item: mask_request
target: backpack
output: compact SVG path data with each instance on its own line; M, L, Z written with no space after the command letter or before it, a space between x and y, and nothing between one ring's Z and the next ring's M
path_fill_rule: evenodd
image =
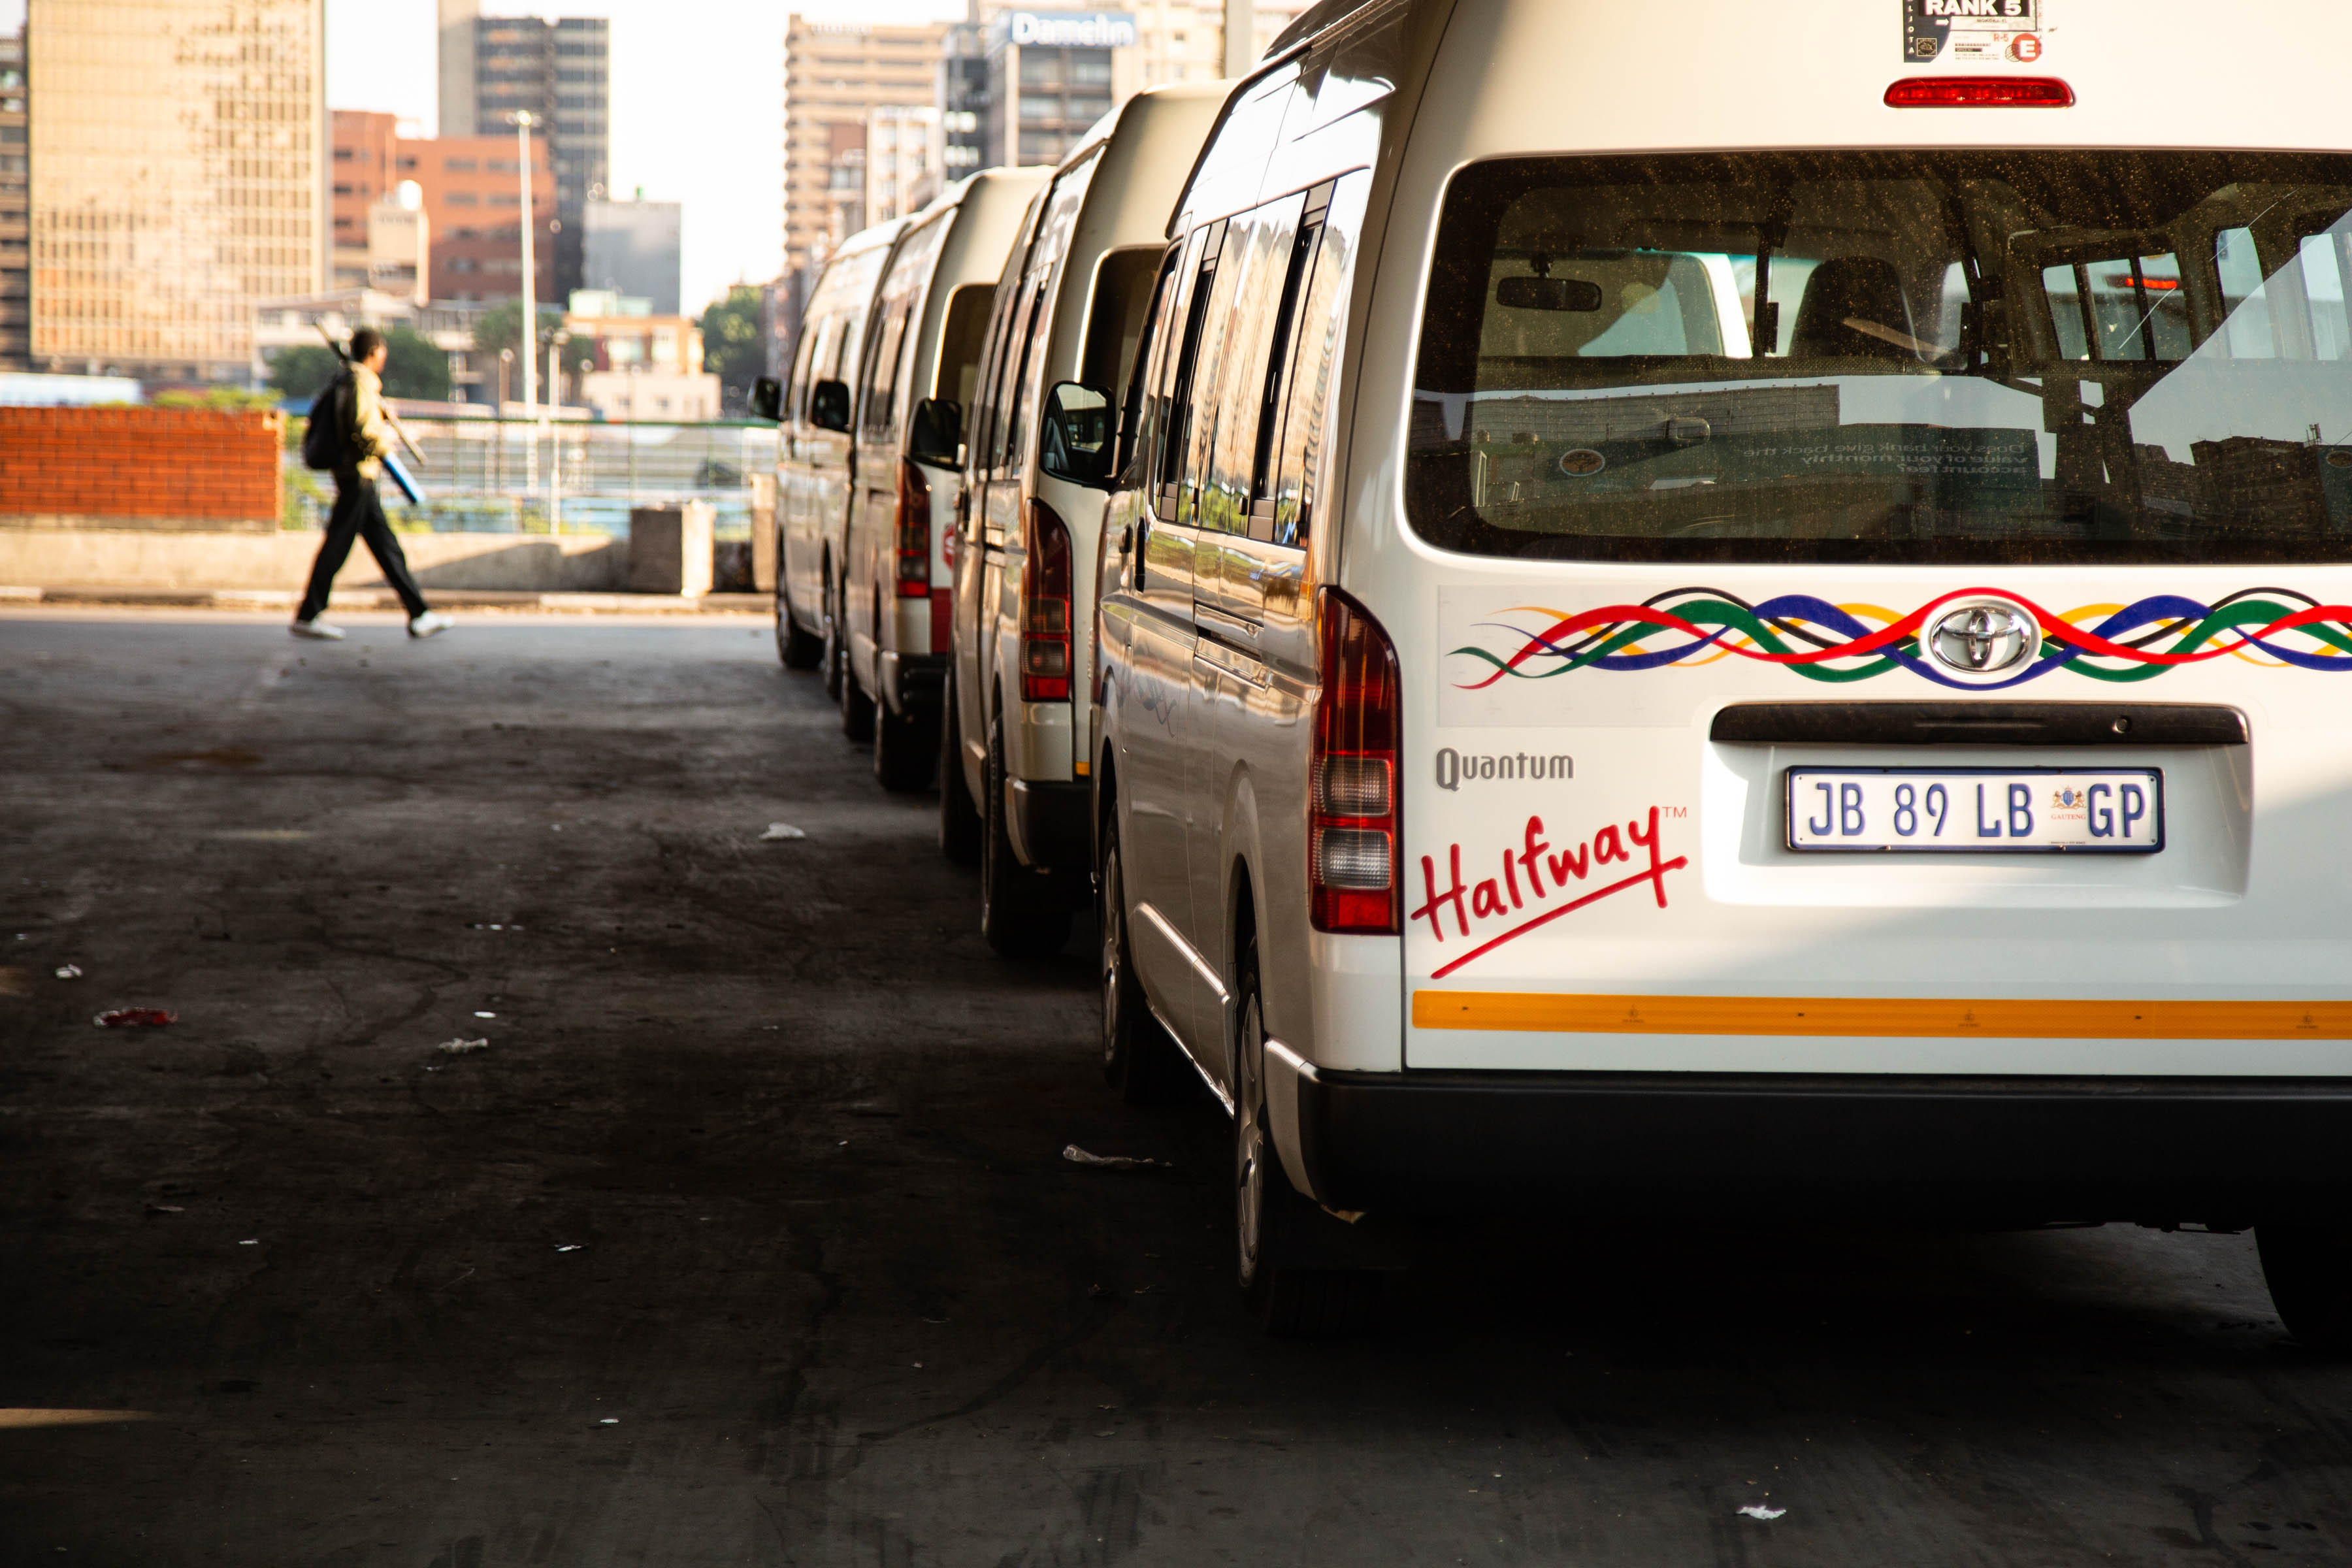
M312 403L301 447L304 466L314 470L331 470L347 466L352 447L352 434L353 377L349 368L342 369Z

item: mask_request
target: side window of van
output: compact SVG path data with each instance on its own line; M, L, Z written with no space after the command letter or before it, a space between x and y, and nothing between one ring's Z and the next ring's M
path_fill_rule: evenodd
M1012 412L1009 402L1017 395L1017 368L1027 334L1027 324L1034 315L1035 293L1034 286L1024 285L1015 289L999 324L985 378L985 399L990 425L982 452L982 467L992 470L1003 467L1007 447L1006 437Z
M898 423L896 395L902 365L909 341L908 325L914 301L892 301L874 342L861 394L864 414L861 428L863 439L886 444L895 443Z
M1181 336L1165 367L1157 398L1162 408L1159 419L1158 481L1160 516L1175 521L1181 510L1194 434L1194 388L1200 353L1223 251L1227 225L1222 220L1209 228L1197 256L1194 271L1188 283Z
M1140 326L1137 348L1122 395L1118 471L1126 475L1142 452L1148 464L1153 448L1150 421L1159 404L1148 396L1154 370L1169 356L1165 345L1184 247L1181 242L1171 247L1159 260L1158 278L1150 294L1148 313ZM1141 476L1148 484L1151 476Z
M1224 510L1211 486L1213 451L1218 430L1218 410L1225 388L1226 357L1240 286L1245 272L1253 227L1246 220L1227 225L1214 279L1203 280L1203 291L1195 301L1201 311L1202 331L1190 334L1192 363L1186 376L1187 425L1179 482L1189 510L1181 521L1193 526L1225 527Z
M1254 538L1288 546L1302 546L1309 537L1323 440L1345 318L1356 235L1365 195L1366 176L1355 175L1309 194L1293 251L1280 340L1270 363L1266 395L1268 411L1253 481L1250 532Z
M1098 264L1079 377L1084 384L1117 394L1129 384L1162 260L1162 251L1157 247L1131 247L1108 252Z
M1221 321L1225 334L1217 371L1216 428L1209 452L1200 500L1202 528L1238 534L1247 529L1256 459L1265 422L1269 362L1282 328L1282 308L1293 265L1294 238L1302 209L1301 198L1295 195L1264 205L1245 220L1236 218L1228 254L1236 271L1230 310Z
M969 431L988 325L995 291L992 284L964 284L952 291L944 316L939 356L930 395L949 399L964 410Z
M1024 461L1029 408L1052 318L1049 279L1041 278L1033 287L1027 303L1026 320L1011 347L1013 369L1005 389L1004 443L1003 461L1016 468Z
M805 421L810 387L823 373L816 368L830 352L831 317L814 313L814 309L803 328L794 375L786 409L787 416L794 421Z

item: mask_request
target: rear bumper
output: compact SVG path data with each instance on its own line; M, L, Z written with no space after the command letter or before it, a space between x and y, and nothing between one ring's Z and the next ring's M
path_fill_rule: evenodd
M1092 789L1089 782L1049 782L1014 779L1012 783L1008 830L1023 863L1037 869L1066 871L1090 870L1092 862Z
M910 654L885 648L878 656L881 695L892 711L899 713L937 712L946 681L949 658L946 654Z
M2242 1226L2261 1220L2352 1218L2352 1080L2015 1079L1444 1072L1388 1074L1320 1072L1300 1063L1297 1076L1297 1151L1316 1196L1333 1209L1403 1210L1571 1203L1586 1215L1669 1213L1711 1217L1937 1216L1996 1223L2111 1220Z

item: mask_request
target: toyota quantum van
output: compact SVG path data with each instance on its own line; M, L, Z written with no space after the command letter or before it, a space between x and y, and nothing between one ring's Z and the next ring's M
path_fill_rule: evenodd
M954 569L953 667L941 743L941 847L956 859L981 862L982 935L1003 953L1050 953L1066 941L1072 913L1090 899L1091 824L1086 741L1096 554L1108 471L1111 389L1124 384L1163 247L1170 212L1230 83L1167 86L1136 94L1099 122L1062 163L1004 264L975 412L968 426L965 506Z
M1362 1310L1383 1216L1519 1202L1613 1214L1883 1216L2253 1227L2280 1314L2309 1343L2352 1342L2352 160L2336 63L2352 53L2352 12L2242 7L2221 32L2187 0L1967 7L1827 0L1788 26L1708 26L1691 10L1537 0L1412 0L1309 11L1234 94L1175 214L1105 510L1093 761L1108 1072L1139 1099L1196 1069L1234 1112L1238 1276L1276 1329L1332 1327Z
M964 412L971 404L996 281L1028 204L1052 173L1047 168L993 169L969 176L907 222L880 279L854 396L856 414L847 519L833 597L844 669L839 690L845 732L854 740L874 740L874 774L889 790L921 790L934 776L948 651L953 524L961 496L961 450Z

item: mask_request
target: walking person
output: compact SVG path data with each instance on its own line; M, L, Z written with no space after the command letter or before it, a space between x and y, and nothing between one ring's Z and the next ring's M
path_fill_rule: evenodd
M387 521L378 489L383 458L390 452L387 418L383 405L381 374L389 354L385 338L374 329L362 327L352 334L347 372L313 407L312 420L331 416L339 421L341 440L333 468L337 494L303 601L289 629L296 637L341 641L344 630L320 618L327 605L333 580L348 556L355 536L362 538L408 614L408 635L421 638L437 634L452 623L429 608L408 567L404 554Z

